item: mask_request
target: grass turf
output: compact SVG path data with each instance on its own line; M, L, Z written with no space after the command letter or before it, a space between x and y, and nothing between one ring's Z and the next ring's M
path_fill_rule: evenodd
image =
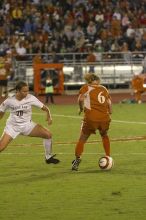
M47 165L44 161L44 153L41 139L20 136L4 151L0 154L0 220L17 220L40 220L44 219L53 220L82 220L93 220L102 219L122 220L133 219L131 220L145 219L146 212L145 208L146 198L146 165L145 161L146 155L146 144L145 140L111 142L112 156L114 159L115 165L113 169L107 172L101 171L98 167L98 158L104 154L99 134L90 136L89 143L97 139L99 143L90 143L86 144L80 167L78 172L71 172L71 162L74 158L74 150L75 144L71 144L78 139L80 129L81 119L77 114L78 106L62 106L52 105L50 108L53 115L53 125L49 127L53 134L53 141L54 143L53 150L61 161L59 165ZM139 122L146 122L145 105L127 104L113 105L112 123L109 132L111 139L116 138L123 138L139 136L145 136L146 124ZM45 118L40 110L34 109L33 119L38 122L46 126ZM0 121L0 131L2 132L5 123L6 117Z

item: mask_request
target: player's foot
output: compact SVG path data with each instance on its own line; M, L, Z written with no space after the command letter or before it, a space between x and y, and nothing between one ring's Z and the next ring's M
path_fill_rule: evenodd
M76 158L76 159L72 161L72 170L74 171L78 171L79 163L80 165L81 159L80 158Z
M57 156L55 155L57 154L53 155L48 159L45 159L45 160L47 164L52 164L50 163L55 164L57 164L61 161L53 157Z

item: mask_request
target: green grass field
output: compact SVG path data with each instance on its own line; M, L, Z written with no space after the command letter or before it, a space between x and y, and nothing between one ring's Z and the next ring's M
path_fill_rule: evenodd
M112 156L115 164L112 170L108 171L101 171L98 166L98 159L104 154L99 134L91 136L86 146L78 172L71 172L71 162L74 158L74 147L79 135L81 120L82 117L77 115L78 106L67 105L52 105L50 108L53 118L53 124L49 127L53 134L53 151L62 162L56 165L47 165L44 161L44 151L41 139L20 136L4 151L0 154L0 220L41 220L45 219L50 220L111 220L144 220L146 215L146 140L128 140L128 138L134 139L136 137L146 136L146 108L145 104L138 105L136 104L114 104L113 109L112 122L109 132L111 143ZM44 114L41 110L34 109L33 119L46 126ZM2 133L5 122L8 115L0 121L0 133Z

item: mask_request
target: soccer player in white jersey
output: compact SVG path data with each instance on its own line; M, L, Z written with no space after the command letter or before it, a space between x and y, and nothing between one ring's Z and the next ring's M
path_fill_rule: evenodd
M52 124L52 120L50 111L48 107L47 107L34 96L30 94L29 93L29 88L27 83L22 81L23 82L18 82L18 83L15 88L16 89L16 93L13 97L8 97L0 106L0 120L4 115L6 110L10 111L9 119L8 117L4 131L0 140L0 152L4 150L12 140L16 138L19 134L32 137L39 137L44 139L43 143L45 150L45 159L46 163L50 164L51 163L56 164L60 162L58 159L54 158L55 155L52 155L52 135L50 131L39 124L37 124L31 120L32 110L32 106L35 106L41 109L46 112L46 113L48 125Z

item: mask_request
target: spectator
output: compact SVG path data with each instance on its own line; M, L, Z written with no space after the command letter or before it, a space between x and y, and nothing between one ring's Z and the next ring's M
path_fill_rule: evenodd
M119 8L116 8L113 14L113 18L114 16L117 20L121 21L122 16L121 15Z
M87 27L87 36L88 38L90 43L93 43L95 41L97 32L95 23L92 21L90 21Z
M142 73L146 74L146 55L142 61L142 64L143 68Z
M24 42L21 41L19 44L18 48L16 48L16 56L17 60L22 60L26 59L26 49L24 45Z
M5 61L4 57L0 56L0 97L1 97L5 94L6 96L7 92L7 71L5 67Z
M54 91L53 86L53 82L49 74L46 79L45 86L45 91L46 99L45 103L47 104L49 101L50 98L50 102L53 104L54 104L54 100L53 95Z
M128 45L125 41L122 46L121 50L125 64L130 64L132 59L132 56L130 51L129 50Z
M38 52L33 58L33 64L39 64L43 62L41 55L42 54Z
M130 23L130 21L127 13L123 13L125 14L123 15L121 23L123 32L124 34L127 29Z
M134 35L135 35L135 31L131 23L130 22L128 26L127 24L126 36L129 38Z
M16 26L20 29L18 30L22 30L22 28L21 28L23 24L23 14L22 10L18 4L16 2L16 6L15 4L13 11L12 9L12 21L15 27Z
M30 35L33 29L32 22L31 24L30 18L27 18L25 22L24 21L24 26L23 31L25 35Z
M92 48L90 48L89 51L89 53L87 57L86 61L89 66L89 72L93 72L94 74L94 62L96 62L96 57L94 53Z
M114 38L118 38L121 34L121 23L119 19L115 16L114 15L111 21L111 29L112 37Z

